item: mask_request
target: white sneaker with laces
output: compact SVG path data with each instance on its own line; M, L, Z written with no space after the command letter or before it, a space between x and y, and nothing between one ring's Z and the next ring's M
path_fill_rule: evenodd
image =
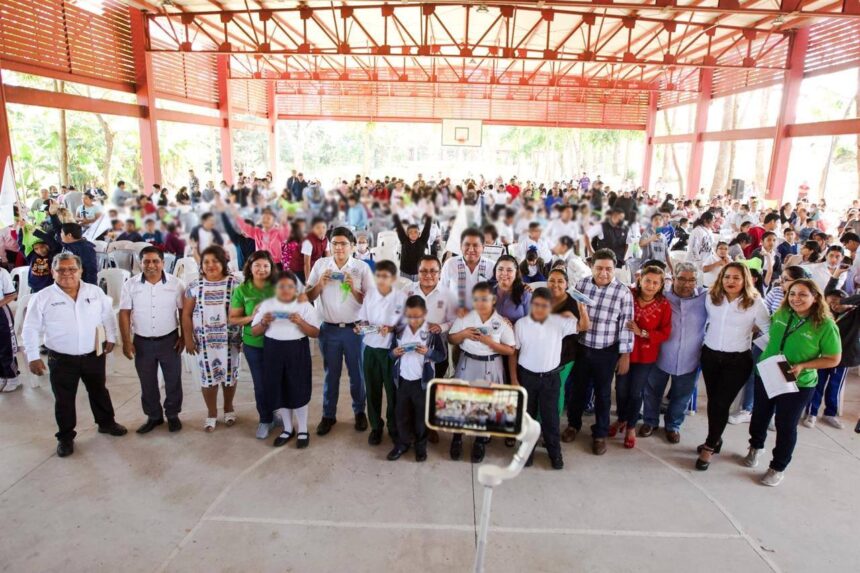
M762 484L771 487L775 487L779 485L783 481L784 477L784 472L780 472L769 468L765 475L763 477L761 481Z
M729 416L728 423L734 425L745 423L749 423L751 420L751 412L746 410L741 410L736 413Z
M805 427L810 428L814 428L816 424L817 420L817 416L809 415L804 419L803 424Z
M826 415L822 417L822 421L833 427L837 429L843 429L844 425L838 417L834 416L826 416Z
M7 379L6 380L1 392L7 393L12 392L18 389L21 385L19 379L17 378Z
M743 463L746 467L754 468L758 466L759 460L763 450L750 447L747 456L744 458Z

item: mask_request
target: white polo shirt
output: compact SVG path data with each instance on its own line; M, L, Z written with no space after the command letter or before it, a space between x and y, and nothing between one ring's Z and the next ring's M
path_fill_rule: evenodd
M407 380L421 380L423 375L424 356L415 351L411 351L403 354L400 358L399 376ZM398 347L411 343L416 343L427 347L430 334L428 327L428 322L425 320L421 327L414 333L409 325L404 328L397 340Z
M404 313L406 294L395 287L386 295L382 295L376 288L372 288L366 295L358 316L360 321L379 327L386 326L395 327L400 323ZM366 346L378 349L389 349L393 333L383 335L377 332L364 335L363 340Z
M315 327L319 328L321 323L317 311L310 303L294 301L290 303L279 302L276 298L271 298L260 303L252 322L252 326L260 324L266 313L282 313L286 315L299 313L305 321ZM306 336L295 323L290 320L288 316L276 316L275 320L270 324L264 335L266 337L281 341L298 340Z
M559 239L564 236L570 237L574 242L578 240L580 235L580 226L578 222L572 219L566 223L559 218L550 222L544 233L551 245L557 244Z
M562 345L562 339L566 336L577 333L577 320L559 315L549 315L546 320L541 323L537 322L529 315L518 320L514 327L516 339L516 346L519 350L518 364L529 371L537 373L543 373L556 369L560 364Z
M28 362L38 360L42 334L45 336L45 344L49 349L59 353L78 356L88 354L95 350L96 334L98 326L104 326L107 342L115 343L117 330L112 300L96 285L82 282L75 301L58 286L54 284L32 295L27 306L27 312L22 331L22 335Z
M476 311L471 311L464 317L456 319L451 328L451 333L457 333L469 328L478 328L485 327L495 342L515 347L516 339L513 330L507 321L495 311L486 322L482 322ZM462 351L478 356L490 356L496 354L490 347L483 343L466 338L460 345Z
M331 323L352 323L358 321L359 312L362 306L351 292L347 292L342 289L342 281L336 280L330 280L317 299L317 309L323 321ZM364 293L368 293L373 286L373 275L369 266L364 262L350 256L342 268L338 268L333 257L323 257L315 263L307 280L308 287L312 287L318 284L322 275L326 271L349 273L352 277L354 287Z
M161 279L154 284L147 281L142 273L126 281L121 288L120 310L131 310L131 317L132 329L135 334L145 337L159 337L169 334L177 329L179 325L179 320L177 310L181 310L183 303L185 286L180 280L169 274L163 273Z
M415 295L424 299L427 309L426 322L439 325L443 333L447 333L457 316L458 303L457 296L448 289L440 288L440 284L437 284L431 292L426 295L421 288L419 283L415 282L406 289L405 293L407 297Z

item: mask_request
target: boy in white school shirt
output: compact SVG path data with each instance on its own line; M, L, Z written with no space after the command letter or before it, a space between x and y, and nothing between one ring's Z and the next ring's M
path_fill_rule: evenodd
M397 277L397 266L392 261L382 260L377 262L374 275L376 287L368 292L359 313L360 325L356 326L356 332L361 332L362 326L376 327L377 331L364 334L363 370L367 399L367 409L368 419L371 430L368 440L369 445L377 445L381 443L383 427L387 424L389 433L393 441L397 442L397 429L394 416L395 404L395 387L392 377L393 360L389 356L392 334L402 319L406 294L393 286ZM386 397L386 411L385 420L382 419L382 394L384 389Z
M519 320L514 327L517 351L509 358L511 385L522 385L528 393L527 412L534 418L540 415L543 436L553 469L560 470L564 467L560 444L560 425L558 408L560 388L559 370L563 337L577 333L577 319L552 313L552 294L544 287L533 290L529 315ZM534 453L532 451L526 464L532 466ZM580 313L587 312L581 306Z

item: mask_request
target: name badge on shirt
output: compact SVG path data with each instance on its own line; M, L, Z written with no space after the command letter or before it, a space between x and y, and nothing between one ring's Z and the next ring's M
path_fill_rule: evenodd
M501 325L501 324L498 320L494 320L491 322L491 326L493 330L493 331L497 331L500 329Z
M437 307L438 309L442 309L444 305L444 301L443 300L439 300L438 302L437 300Z

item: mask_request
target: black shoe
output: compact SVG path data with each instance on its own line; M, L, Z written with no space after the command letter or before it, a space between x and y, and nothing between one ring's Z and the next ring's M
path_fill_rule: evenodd
M309 434L306 432L301 432L297 434L297 449L306 449L309 445Z
M387 454L387 460L391 461L395 461L399 459L404 454L409 450L408 446L402 446L398 445Z
M282 432L279 436L274 439L273 446L276 447L282 447L291 440L293 434L289 432Z
M716 446L713 449L713 454L720 454L722 445L723 445L723 441L724 440L720 439ZM702 444L697 447L697 453L701 453L707 446L706 444Z
M525 464L525 467L532 467L534 462L534 453L532 452L529 456Z
M178 417L174 418L168 418L168 428L169 432L179 432L182 428L182 424L179 418Z
M505 438L504 442L506 447L513 448L516 444L516 439L514 438Z
M416 462L423 462L427 460L427 453L425 449L420 450L416 448L415 456Z
M429 443L434 443L434 444L439 442L439 435L437 431L435 430L428 429L427 434Z
M149 419L135 431L140 434L145 434L150 432L158 426L162 425L164 422L164 420L160 418L155 420Z
M332 427L336 424L336 419L323 417L317 427L316 431L317 435L322 436L326 435L330 432Z
M860 434L860 420L858 420L857 424L855 427L855 432L859 434Z
M355 422L354 426L355 430L361 432L365 431L368 427L368 423L366 415L363 413L359 413L355 415Z
M74 446L72 440L60 440L58 442L56 451L58 457L66 457L72 455L74 451Z
M123 426L115 422L111 425L105 426L98 426L98 433L108 434L112 436L122 436L127 434L127 429Z
M563 459L560 454L558 457L551 457L550 459L551 463L551 467L556 470L560 470L564 468L564 464Z
M382 430L372 430L369 435L368 440L368 444L372 446L380 445L382 438Z
M450 458L455 461L460 460L462 455L462 437L457 436L452 439L450 450Z
M471 455L471 462L476 464L480 463L484 460L485 454L485 444L481 442L476 439L473 444Z

